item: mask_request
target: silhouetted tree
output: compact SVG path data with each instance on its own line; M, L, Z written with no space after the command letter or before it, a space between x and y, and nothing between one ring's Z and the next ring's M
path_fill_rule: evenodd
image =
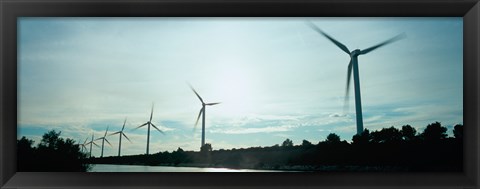
M44 134L42 137L41 143L39 144L39 148L43 148L56 149L58 148L59 143L63 142L63 139L59 139L61 132L58 132L58 134L55 130L51 130Z
M17 140L17 144L18 160L18 169L21 170L25 170L31 168L34 164L35 162L34 157L35 153L34 155L35 148L32 146L34 142L33 140L29 140L24 136L19 140Z
M440 140L446 138L447 134L446 135L447 128L442 126L440 122L436 122L428 125L427 126L422 134L421 134L423 138L424 139L428 141L435 141Z
M352 138L352 143L354 144L358 144L362 145L367 144L371 142L371 138L372 138L370 134L370 131L368 129L364 129L364 131L360 134L355 134Z
M293 141L287 138L282 144L282 147L289 147L293 146Z
M340 138L337 134L333 133L331 133L327 136L326 141L328 143L338 143L340 142Z
M372 142L379 143L380 143L398 142L402 140L402 135L400 131L392 126L393 127L388 128L384 128L379 131L375 131L370 134L372 138Z
M306 140L303 140L302 142L302 146L307 147L313 146L313 145L310 141Z
M176 151L172 152L171 155L170 162L173 162L174 165L177 165L181 163L185 163L189 161L189 160L187 155L183 149L179 147ZM167 161L166 163L168 163Z
M64 139L60 137L61 132L56 132L54 129L44 134L40 143L37 148L30 148L30 152L18 151L18 165L19 171L59 171L86 171L91 167L84 162L87 154L81 153L78 145L76 145L74 140L70 139ZM27 147L34 142L23 137L18 142L19 146L22 146L22 149L28 149ZM33 154L29 158L29 154ZM34 161L31 160L33 156ZM23 165L30 165L27 167Z
M179 147L176 152L180 152L183 153L185 151L183 149Z
M210 152L214 149L212 149L212 145L209 143L205 143L201 148L201 152Z
M463 139L463 126L462 124L458 124L454 126L454 128L453 133L455 138L459 139Z
M18 151L25 151L25 152L33 150L33 147L32 146L34 142L33 140L28 139L24 136L19 140L17 140L17 147Z
M402 125L401 133L403 140L407 141L411 141L415 139L416 133L416 129L409 125L404 125L403 127Z

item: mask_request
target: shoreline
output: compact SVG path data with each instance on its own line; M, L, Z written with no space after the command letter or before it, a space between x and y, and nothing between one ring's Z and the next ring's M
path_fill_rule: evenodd
M183 163L177 165L167 164L152 165L138 164L122 164L100 163L90 165L115 165L138 166L161 167L167 167L190 168L221 168L237 170L252 170L263 171L261 170L270 171L274 171L297 172L407 172L411 171L408 168L395 166L370 166L348 165L323 165L319 166L307 165L286 165L280 166L258 167L238 167L218 165L208 164Z

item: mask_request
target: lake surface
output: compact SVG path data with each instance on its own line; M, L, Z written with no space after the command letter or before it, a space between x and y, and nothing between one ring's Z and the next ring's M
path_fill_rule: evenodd
M92 164L94 165L90 172L282 172L284 171L268 170L264 170L244 169L240 169L218 168L209 168L187 167L162 166L153 166L131 165L123 165L101 164Z

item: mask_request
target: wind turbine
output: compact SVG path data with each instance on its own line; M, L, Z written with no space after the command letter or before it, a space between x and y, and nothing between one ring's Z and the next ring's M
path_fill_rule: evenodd
M205 144L205 114L206 106L212 106L218 104L220 104L220 102L212 103L205 103L201 97L190 84L189 85L192 90L196 95L198 97L202 104L202 108L201 108L196 121L195 124L194 128L195 130L198 123L200 117L202 114L202 135L201 146L202 148Z
M131 142L131 140L127 137L123 131L124 131L125 126L126 122L126 117L123 125L123 126L121 130L114 133L110 134L110 136L112 135L119 134L119 143L118 156L120 157L121 148L122 136L124 136L127 140Z
M358 56L366 54L378 48L404 38L406 35L403 33L398 35L383 42L363 50L357 49L351 51L343 44L339 42L324 32L319 28L311 22L306 22L310 27L328 39L343 51L349 55L351 59L349 65L348 63L347 76L346 90L345 99L345 104L348 104L350 81L352 70L353 68L353 77L355 89L355 100L356 114L357 134L361 134L363 131L363 121L361 104L360 85L358 63Z
M84 143L78 145L81 146L81 150L82 152L86 151L86 147L85 147L87 144L88 137L87 137L84 142Z
M152 121L153 113L154 104L152 103L151 115L149 121L148 121L145 123L139 126L134 129L135 130L142 127L147 125L148 126L147 137L147 142L146 153L148 156L149 152L149 148L150 134L150 125L154 127L156 129L161 133L164 134L164 132L162 131L154 125L151 121Z
M103 157L104 145L105 140L110 146L111 146L110 142L106 139L106 137L108 130L108 125L107 128L103 137L98 138L95 140L102 140L102 145L101 156L99 157Z
M98 145L94 142L94 135L92 132L92 137L90 142L86 143L86 145L90 144L90 147L89 158L91 158L92 150L92 145L94 145L98 147L100 146Z

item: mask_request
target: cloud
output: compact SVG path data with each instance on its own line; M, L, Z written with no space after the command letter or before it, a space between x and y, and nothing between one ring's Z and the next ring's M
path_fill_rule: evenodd
M328 116L330 117L346 117L349 115L345 114L333 113Z
M210 131L210 132L215 133L234 134L245 134L260 133L264 133L283 132L290 131L294 128L298 127L299 126L289 125L284 125L282 126L272 126L256 128L245 128L225 129L215 129Z

